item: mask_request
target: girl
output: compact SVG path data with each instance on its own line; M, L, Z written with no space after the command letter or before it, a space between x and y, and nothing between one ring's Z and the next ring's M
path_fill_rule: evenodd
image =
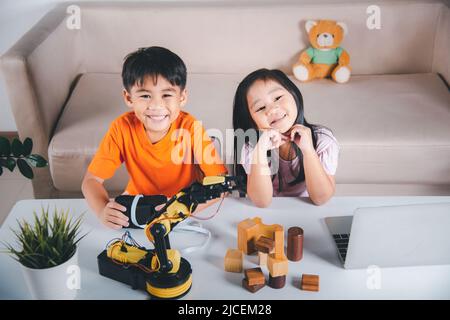
M271 202L273 196L309 196L313 203L317 205L323 204L331 198L335 191L335 174L338 160L339 146L331 131L325 127L309 124L304 117L303 101L302 96L298 88L284 73L279 70L260 69L248 75L239 85L235 94L233 112L233 126L236 133L244 131L246 138L241 149L235 142L234 156L235 168L235 174L247 176L247 194L254 204L259 207L267 207ZM248 135L252 130L256 132L254 142L248 141ZM237 150L241 150L240 163L239 165Z

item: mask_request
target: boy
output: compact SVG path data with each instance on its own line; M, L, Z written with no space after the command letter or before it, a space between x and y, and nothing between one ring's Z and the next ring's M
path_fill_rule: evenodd
M88 203L103 224L114 229L118 229L129 226L128 217L122 214L127 209L110 199L102 183L113 176L116 169L124 162L131 177L124 193L133 195L140 194L148 195L161 194L170 197L196 180L199 173L206 176L226 174L227 170L215 153L211 140L203 138L204 130L200 125L201 135L194 134L194 127L198 125L194 117L180 110L187 103L187 93L185 88L187 75L185 64L177 55L167 49L159 47L149 47L140 49L128 55L123 63L122 78L124 87L123 94L126 105L132 110L115 119L103 139L97 152L89 166L82 183L82 191ZM214 151L212 156L214 161L204 161L203 155L206 148ZM184 161L178 161L178 151L184 151ZM217 199L197 208L198 211L218 200ZM178 132L187 132L189 136L177 134ZM192 158L199 164L194 166Z

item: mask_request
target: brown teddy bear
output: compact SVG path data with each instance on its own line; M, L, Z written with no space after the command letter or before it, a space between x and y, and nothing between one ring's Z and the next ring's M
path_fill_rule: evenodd
M350 56L344 49L339 46L342 41L345 34L347 34L347 28L345 23L328 20L322 20L318 21L307 21L305 27L308 33L311 46L301 54L298 61L293 67L293 74L300 81L305 82L314 79L323 78L331 76L333 80L339 83L344 83L348 81L351 73L351 69L349 65L350 61Z

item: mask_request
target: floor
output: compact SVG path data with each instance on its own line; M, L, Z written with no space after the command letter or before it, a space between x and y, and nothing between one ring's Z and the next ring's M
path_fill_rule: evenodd
M33 198L33 194L32 185L30 180L22 176L17 169L12 173L5 169L0 177L0 227L16 202L20 200L29 199Z

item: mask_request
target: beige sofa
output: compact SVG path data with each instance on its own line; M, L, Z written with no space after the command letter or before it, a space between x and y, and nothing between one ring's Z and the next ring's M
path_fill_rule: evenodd
M5 54L1 61L8 92L20 136L34 138L35 151L49 156L50 168L35 170L34 191L36 197L79 197L82 177L103 135L114 118L127 110L122 100L120 71L124 56L139 47L155 45L164 46L179 54L187 64L189 100L186 110L201 120L207 129L231 129L232 101L237 84L246 74L260 67L279 68L289 73L300 52L308 46L304 26L305 20L325 18L347 22L349 33L341 45L350 53L353 72L350 82L343 85L324 80L298 85L303 93L307 120L313 123L324 124L333 130L342 146L337 175L337 195L450 195L450 93L446 82L450 84L450 10L446 2L425 1L376 1L381 10L381 29L368 30L366 8L374 2L312 1L269 1L235 2L159 3L147 4L81 3L81 29L70 30L66 23L66 5L59 6L48 14ZM127 179L126 172L122 168L106 186L111 192L123 191ZM232 160L232 155L224 151L227 161ZM227 141L221 141L225 151Z

